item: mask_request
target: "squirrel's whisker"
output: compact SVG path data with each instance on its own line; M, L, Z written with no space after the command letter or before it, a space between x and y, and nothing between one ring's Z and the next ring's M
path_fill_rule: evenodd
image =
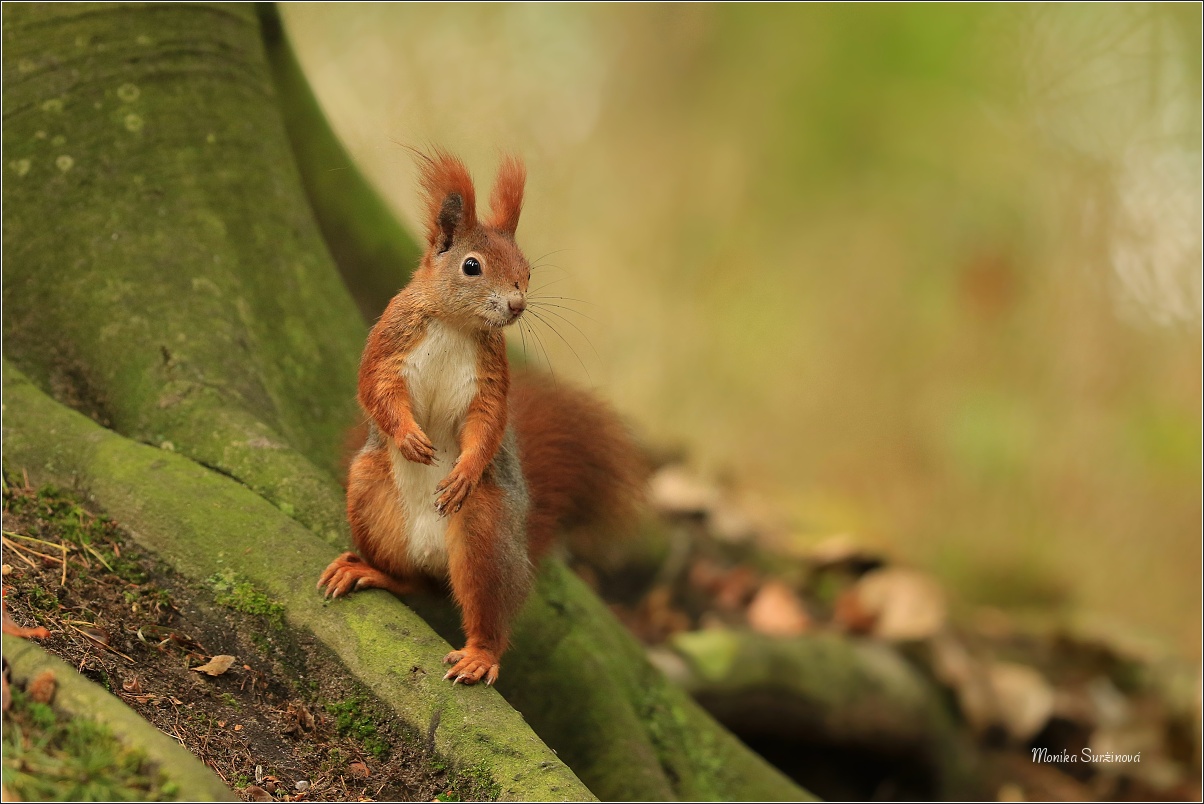
M549 328L566 345L582 367L590 381L592 382L592 376L577 352L571 344L556 328L552 323L542 317L535 311L529 311L534 315L535 319L539 321Z
M534 340L536 340L540 348L544 354L544 358L553 381L555 382L555 374L550 361L550 357L548 351L541 335L535 328L532 321L527 322Z
M601 361L601 357L587 334L574 322L563 315L547 308L543 304L537 307L545 313L556 317L576 329L586 341L597 358Z
M600 322L580 311L567 306L549 303L540 299L528 300L532 302L530 306L538 307L539 309L552 308L576 314L596 324L600 324Z
M530 301L538 301L547 299L570 302L575 302L592 306L596 306L591 302L573 297L561 296L531 296L529 292L527 299Z
M520 324L519 329L521 340L522 338L523 350L524 362L528 361L526 337L525 336L525 332L522 326L521 318L518 323Z
M533 263L538 264L543 260L547 258L556 254L566 252L570 250L569 248L562 248L560 249L554 250L546 253L537 258Z
M545 283L536 288L529 289L527 294L535 293L546 288L564 281L570 278L566 276Z

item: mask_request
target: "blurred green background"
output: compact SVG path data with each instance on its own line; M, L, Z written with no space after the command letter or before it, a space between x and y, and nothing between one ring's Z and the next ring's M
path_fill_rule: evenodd
M416 229L418 205L411 157L396 143L442 145L460 154L487 185L503 149L523 155L531 173L519 241L539 266L533 281L559 334L537 326L555 375L601 390L656 444L680 446L701 472L729 479L778 550L797 551L841 533L935 572L963 612L994 605L1017 617L1059 621L1147 648L1198 657L1201 625L1201 13L1199 5L367 5L285 4L282 14L305 70L336 131L394 208Z

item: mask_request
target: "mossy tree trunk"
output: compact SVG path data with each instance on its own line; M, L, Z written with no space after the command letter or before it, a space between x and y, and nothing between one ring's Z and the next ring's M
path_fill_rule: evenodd
M127 5L21 4L4 7L4 351L42 387L105 426L141 441L169 445L204 465L236 478L333 540L343 533L335 471L343 432L356 415L352 386L365 327L320 238L290 151L253 8L201 4Z
M339 188L302 180L319 168L298 169L284 120L312 119L317 112L293 62L277 61L274 81L255 8L209 4L8 6L4 5L4 353L42 390L121 436L168 450L241 484L335 549L347 543L337 471L344 432L357 419L353 379L369 316L393 270L400 285L412 245L393 221L365 231L347 209L383 209L357 173ZM593 595L560 565L551 564L522 617L505 667L503 691L594 792L605 798L797 798L806 795L738 742L647 664L639 648ZM113 490L112 483L56 460L55 429L30 428L24 459L45 478L74 478L83 489L103 487L139 517L138 488ZM365 260L358 269L344 267L344 277L373 275L356 305L330 254ZM300 135L292 143L303 158L334 153L328 127L304 132L327 140L307 149ZM380 606L379 593L365 593L338 604L360 617ZM21 417L59 416L46 404L32 401ZM268 41L276 59L283 40L270 27ZM436 604L429 617L447 621L449 608ZM493 696L494 690L456 690L453 694ZM198 554L164 545L163 556Z

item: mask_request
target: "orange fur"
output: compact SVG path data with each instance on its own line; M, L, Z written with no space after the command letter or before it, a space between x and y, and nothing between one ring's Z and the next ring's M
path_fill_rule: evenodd
M363 587L385 588L400 594L441 566L432 555L445 557L447 577L462 614L467 646L446 656L456 681L493 683L514 617L531 587L532 562L549 549L558 530L618 519L631 511L647 472L622 422L603 403L585 393L524 375L512 389L502 328L522 315L531 268L513 240L522 207L525 169L517 157L504 158L491 197L491 218L482 226L476 217L474 188L465 165L442 150L421 158L421 182L427 198L428 249L408 285L394 297L369 335L361 361L357 397L374 426L349 468L347 491L348 518L359 557L347 553L332 562L318 582L336 597ZM446 466L449 420L455 425L456 458L427 501L426 475L409 464ZM428 504L447 520L445 531L433 526Z
M421 338L424 327L423 307L421 298L407 287L390 301L383 315L371 331L361 360L358 385L358 398L361 405L384 434L400 442L417 427L410 409L408 392L401 374L405 356Z
M507 155L502 161L490 198L490 217L487 225L507 233L513 237L516 231L522 208L526 175L526 170L523 162L513 155Z
M525 592L526 583L509 576L507 564L498 558L502 546L496 538L494 523L503 516L503 494L493 483L485 483L474 493L471 503L454 519L449 537L449 574L454 595L463 612L463 624L468 646L484 649L500 655L507 645L510 618L517 609L514 592L520 587Z
M441 232L438 222L443 203L449 195L457 194L461 197L467 217L464 223L465 227L470 229L476 226L476 211L475 190L469 171L459 159L440 149L435 149L433 156L420 154L420 182L426 195L427 215L427 233L428 247L434 246L440 237Z
M350 474L347 501L353 544L369 564L399 579L411 578L415 573L403 549L397 549L405 544L405 517L392 476L392 467L387 453L383 448L363 452L354 460Z
M533 559L543 556L553 546L558 532L596 525L614 527L629 521L643 495L643 490L650 468L621 419L602 401L582 391L553 382L541 375L525 373L517 375L510 397L510 416L517 433L524 474L533 503L528 519L528 538Z

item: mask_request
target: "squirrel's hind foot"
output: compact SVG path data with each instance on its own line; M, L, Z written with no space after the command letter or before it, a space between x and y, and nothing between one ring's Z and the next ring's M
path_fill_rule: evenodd
M479 648L467 647L461 650L451 652L444 657L443 662L454 666L444 675L444 680L451 680L455 683L474 684L483 679L486 685L491 685L496 682L499 672L498 658L493 652Z
M354 553L346 552L331 562L319 578L317 588L326 587L325 598L338 598L358 589L379 588L401 595L409 593L409 587L392 577L370 566Z

